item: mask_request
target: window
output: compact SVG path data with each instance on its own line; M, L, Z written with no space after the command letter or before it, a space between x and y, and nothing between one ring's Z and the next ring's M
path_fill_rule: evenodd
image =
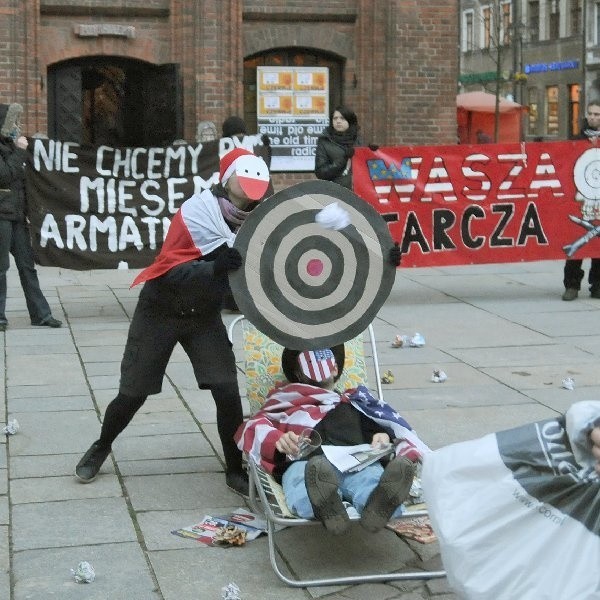
M530 39L531 42L539 41L539 0L531 0L528 5L528 27Z
M512 29L511 6L510 2L504 2L501 6L502 32L501 38L503 45L510 45L511 41Z
M548 39L553 40L559 39L560 33L560 8L558 0L552 0L550 4L549 24L548 35Z
M474 47L474 14L473 10L469 10L463 12L462 51L465 52L469 52L473 51Z
M491 27L492 26L491 19L492 15L491 13L491 9L488 5L487 7L482 7L482 18L483 32L482 39L483 43L482 47L488 49L491 47L491 38L492 34Z
M559 116L558 93L558 86L546 86L546 134L552 136L558 135L559 131Z
M580 119L580 88L579 84L572 84L568 86L569 94L569 139L579 134L580 129L579 125Z
M249 128L256 131L257 123L257 81L256 66L323 66L329 68L329 105L331 109L342 102L342 78L343 62L328 54L309 49L293 48L281 48L245 58L244 63L244 118Z
M600 42L600 2L595 2L595 11L593 27L594 29L594 44L599 46Z
M528 115L528 135L537 135L538 111L538 105L537 88L529 88L528 93L528 106L529 110Z
M571 0L570 13L570 35L573 36L580 34L582 31L582 0Z

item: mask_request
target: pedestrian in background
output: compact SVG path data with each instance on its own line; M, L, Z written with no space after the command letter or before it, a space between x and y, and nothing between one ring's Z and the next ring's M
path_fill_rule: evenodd
M575 300L578 296L582 281L585 274L582 268L583 259L567 259L564 266L564 273L563 282L565 289L561 300L568 301ZM600 137L600 100L590 100L587 105L587 111L581 131L574 139L588 139L596 142ZM588 279L591 298L600 299L600 257L592 258ZM600 214L598 214L597 201L593 200L589 201L577 194L576 199L583 202L582 207L582 217L587 220L594 220L600 218ZM586 204L590 204L590 210L592 214L586 214Z
M27 156L28 139L21 134L21 118L23 110L21 104L13 103L9 105L0 103L0 295L0 331L5 331L8 325L6 316L7 282L7 274L10 264L10 253L14 258L32 325L60 328L63 323L52 316L50 306L41 290L36 269L28 224L24 166Z
M315 157L315 175L319 179L332 181L352 190L352 158L354 154L355 147L361 145L358 134L359 128L356 114L346 106L337 106L330 115L330 124L318 138Z

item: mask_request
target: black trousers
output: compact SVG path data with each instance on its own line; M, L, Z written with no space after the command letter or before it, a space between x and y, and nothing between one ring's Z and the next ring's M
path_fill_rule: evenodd
M564 276L563 283L565 288L571 288L579 290L584 276L584 271L582 267L583 260L579 259L569 259L565 262L564 271ZM588 279L591 288L600 288L600 258L592 258Z

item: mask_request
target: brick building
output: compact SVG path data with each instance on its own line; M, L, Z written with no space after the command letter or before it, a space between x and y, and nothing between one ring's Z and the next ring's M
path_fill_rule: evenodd
M256 75L258 66L327 66L329 75L328 99L330 108L343 101L357 112L364 141L382 145L455 143L456 139L456 113L455 100L458 69L458 3L441 0L26 0L0 0L1 45L0 102L18 101L25 106L24 133L40 132L56 139L68 139L82 143L122 145L166 145L179 138L194 141L199 121L211 120L219 127L225 117L237 113L245 118L251 131L256 131ZM278 173L275 184L308 178L308 173Z

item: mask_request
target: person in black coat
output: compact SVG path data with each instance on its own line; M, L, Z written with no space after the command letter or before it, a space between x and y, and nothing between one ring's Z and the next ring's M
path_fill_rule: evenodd
M582 269L583 259L567 259L565 263L564 270L563 282L565 289L561 299L568 302L576 299L578 295L584 275L584 270ZM592 140L600 136L600 100L591 100L587 105L587 113L586 118L583 123L582 130L574 139L587 139ZM588 279L590 287L590 294L592 298L600 299L600 257L591 258L591 264Z
M315 160L315 175L319 179L332 181L352 190L352 158L356 146L361 145L358 134L359 128L356 113L344 106L337 106L332 112L330 118L330 124L317 141Z
M159 393L167 365L176 344L180 344L190 359L199 388L210 389L217 409L217 427L224 454L227 486L237 493L248 496L248 478L242 466L242 454L232 437L243 419L234 354L221 315L222 298L229 291L228 272L240 268L242 256L233 246L237 230L249 213L248 207L251 202L262 198L269 184L269 171L264 161L247 150L237 148L224 155L220 162L220 184L185 201L172 220L166 239L156 260L138 275L132 285L144 282L130 327L122 361L119 393L106 409L99 438L91 446L76 466L76 476L83 484L93 481L111 451L112 443L141 407L149 395Z
M20 122L23 109L20 104L0 104L0 331L5 331L8 325L5 312L7 295L7 274L10 264L10 253L14 258L32 325L59 328L63 323L53 317L48 303L41 290L36 269L27 219L27 208L25 188L25 176L24 165L27 159L28 139L21 134Z

